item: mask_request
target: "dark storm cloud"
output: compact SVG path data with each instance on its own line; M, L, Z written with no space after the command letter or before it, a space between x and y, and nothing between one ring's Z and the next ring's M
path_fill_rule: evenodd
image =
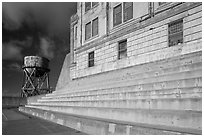
M32 43L32 39L31 37L27 37L26 39L22 41L18 40L11 40L8 42L4 42L2 45L2 59L5 60L22 60L23 58L22 52L23 48L28 48L30 47Z
M27 29L32 31L28 34L32 37L36 37L33 45L36 49L34 54L43 56L51 59L55 56L55 52L59 53L60 52L69 50L69 20L70 16L76 12L76 3L72 3L68 2L64 3L60 2L59 3L49 2L27 2L29 3L21 2L16 2L12 3L3 3L2 5L3 15L3 29L10 31L11 33L17 31L21 29L25 29L26 25ZM11 46L8 48L4 48L9 50L8 52L15 53L10 58L13 58L13 56L19 55L20 58L21 56L20 54L23 48L15 46ZM10 53L9 55L4 58L9 58ZM25 35L22 33L18 35ZM23 31L26 32L26 30ZM11 41L8 42L11 43Z
M17 45L12 45L11 43L7 43L2 45L3 46L2 49L2 59L5 60L21 60L22 58L22 53L21 55L22 48L15 46Z
M40 27L44 30L49 34L53 35L57 33L60 33L67 30L69 27L69 19L68 17L74 13L76 9L75 8L74 3L60 3L62 2L56 3L48 3L42 2L44 3L37 3L29 2L27 3L3 3L3 8L2 6L3 12L3 16L4 28L14 30L19 28L23 25L24 21L25 23L31 26L35 24Z

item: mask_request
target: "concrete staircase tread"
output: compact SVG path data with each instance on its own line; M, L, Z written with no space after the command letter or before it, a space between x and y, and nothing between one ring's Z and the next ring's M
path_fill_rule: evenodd
M202 62L195 62L191 64L177 65L178 66L164 68L158 71L157 69L152 71L142 72L135 71L138 73L131 73L126 72L124 76L122 75L123 76L119 76L115 77L114 75L114 78L108 78L107 80L107 78L104 80L90 82L93 84L99 83L100 82L115 81L120 81L122 77L123 80L126 77L135 77L133 76L138 77L138 75L144 75L146 77L148 76L149 78L148 74L153 75L155 75L155 73L159 74L161 73L168 74L174 73L175 70L173 69L178 69L180 73L181 70L179 70L183 67L189 67L187 66L193 67L195 65L200 65L200 66L195 68L191 68L191 72L193 70L199 69L197 68L202 68ZM88 82L85 81L82 83L86 84ZM185 70L182 71L185 72L183 71L188 71L189 69L189 68ZM127 73L130 75L127 76ZM168 71L165 73L163 72ZM171 72L172 71L174 72ZM84 83L85 82L86 82L86 83Z
M109 84L110 87L115 84L119 86L121 86L125 83L136 82L134 83L138 82L140 84L147 83L151 83L147 81L151 81L151 82L153 81L149 79L156 79L158 83L159 80L160 82L164 80L163 79L169 78L171 80L175 80L183 78L186 79L188 75L189 78L194 78L195 76L193 77L191 73L202 73L202 68L201 68L191 71L186 71L174 73L166 74L158 76L154 76L145 78L133 79L128 80L114 81L112 82L108 81L108 83L104 83L99 85L103 87L103 88L107 88ZM84 89L83 85L82 88L80 85L81 89L77 89L79 90L83 90ZM67 90L69 91L73 90L77 91L78 90L72 89ZM179 78L173 79L171 79L176 77L180 77ZM95 83L94 87L98 87L97 86ZM90 90L92 89L88 89L86 90ZM197 75L200 76L200 74ZM143 81L147 80L146 81L146 82ZM93 87L93 86L94 85L90 86ZM97 88L95 88L96 91Z
M125 125L135 126L149 128L164 130L168 131L184 133L189 134L202 134L202 130L187 128L176 127L163 125L154 124L156 125L144 123L139 123L124 121L120 120L108 119L96 117L91 116L87 116L75 114L69 113L59 112L48 110L42 110L37 108L33 108L31 109L45 111L49 111L49 112L58 114L63 115L69 115L80 118L90 119L100 121L104 121L109 123L113 123ZM201 113L203 112L198 112Z
M181 65L188 65L189 63L188 64L189 60L188 62L189 58L190 60L190 65L197 62L202 62L202 59L198 58L194 58L192 57L196 57L202 54L201 52L197 52L196 54L194 53L195 54L182 55L178 58L179 57L175 57L170 59L165 59L154 62L141 64L139 65L132 66L118 70L114 70L114 72L119 72L117 71L129 69L139 66L145 66L146 64L148 65L153 64L160 65L158 64L163 65L164 63L168 63L167 64L172 62L176 60L176 61L179 60L179 61L186 60L184 61L185 63ZM98 74L95 75L92 75L88 77L82 78L77 79L76 81L81 80L87 79L87 78L91 79L95 78L96 75L98 78ZM107 74L112 73L112 71L108 72L105 72L101 74L99 74L100 76L105 74L109 75ZM174 62L174 66L177 66L176 62L175 64ZM186 61L187 59L187 63Z
M160 89L150 90L129 90L112 92L114 91L110 92L104 92L100 93L91 91L93 92L92 94L89 93L85 94L73 95L69 95L69 93L62 95L50 97L42 97L43 101L45 99L49 99L64 98L72 98L77 97L96 96L105 95L120 94L136 93L139 92L137 93L143 92L141 93L148 92L152 92L163 91L176 90L187 89L191 88L192 89L196 88L201 89L199 88L203 89L202 88L201 86L196 86L192 87L187 87L171 88ZM162 94L163 95L170 95L168 94L164 94L166 93ZM178 94L178 92L175 92L175 94ZM86 90L85 92L82 93L88 92L87 91ZM89 92L90 92L89 90L88 93ZM194 93L193 91L192 93Z
M61 100L63 99L57 100L38 100L39 104L41 101L41 103L46 102L90 102L105 101L143 101L147 100L145 101L156 100L181 100L194 99L198 99L196 100L202 99L202 92L198 92L201 94L201 97L194 97L188 98L190 97L183 98L179 96L174 98L170 97L172 98L153 98L153 97L149 95L145 95L149 97L150 98L143 98L131 97L127 98L129 97L124 98L126 97L122 98L116 98L118 97L114 98L98 99L82 99L70 100L66 99L68 100L65 99Z
M135 111L143 111L147 113L159 113L174 114L183 114L187 113L190 114L188 113L198 114L202 114L202 109L201 111L199 110L192 110L188 109L184 110L176 110L176 109L174 110L166 108L168 109L152 109L136 108L123 108L117 107L119 108L113 107L103 107L87 106L73 106L69 105L71 106L54 105L53 106L49 105L47 106L51 107L67 107L80 108L84 109L85 108L102 109L113 110L120 110ZM25 105L25 107L34 108L37 106L45 106L47 105ZM43 108L42 110L44 110ZM51 111L50 109L49 111ZM54 112L56 112L55 110Z
M68 92L70 91L68 89L67 92L58 92L54 94L55 93L51 94L47 94L46 97L50 97L55 96L55 97L61 95L69 94L73 94L74 92L74 94L82 92L80 93L82 93L87 91L92 92L99 90L106 90L116 88L121 88L126 87L137 86L141 85L154 84L167 82L171 82L181 80L197 79L199 78L202 79L202 78L201 76L197 77L199 76L194 76L196 77L186 78L177 79L171 80L167 80L169 81L165 80L156 82L152 82L140 84L130 84L125 86L121 86L119 85L111 87L107 87L95 89L88 89L77 91Z

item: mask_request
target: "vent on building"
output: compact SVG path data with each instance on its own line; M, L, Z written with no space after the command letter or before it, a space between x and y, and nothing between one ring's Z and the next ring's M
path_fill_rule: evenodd
M168 26L168 31L169 29L168 33L169 35L168 34L169 38L169 46L173 46L175 45L182 44L183 42L183 20L181 19L170 23Z

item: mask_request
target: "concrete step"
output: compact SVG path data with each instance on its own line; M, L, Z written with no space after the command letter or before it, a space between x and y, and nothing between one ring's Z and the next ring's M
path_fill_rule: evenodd
M97 107L95 106L101 107L101 105L110 106L114 106L118 107L122 104L119 102L126 103L127 107L133 107L126 102L128 101L137 101L139 100L151 106L150 101L153 100L162 100L164 103L165 99L166 99L169 104L169 100L173 100L173 101L170 105L174 106L175 105L175 110L178 106L179 109L182 109L179 107L180 105L182 106L184 102L180 101L183 99L187 99L188 104L183 109L201 109L201 105L197 104L194 104L197 97L198 99L202 97L202 88L200 87L196 87L192 88L180 88L163 90L145 91L130 92L114 93L110 93L95 95L87 95L71 97L70 96L66 97L54 98L50 99L42 98L44 99L40 99L37 101L43 105L65 105L82 106L91 105ZM193 104L194 106L194 107L190 108ZM188 108L189 103L191 104ZM159 101L157 101L157 105ZM138 107L140 104L139 102ZM191 99L193 100L188 100ZM109 102L112 101L111 103ZM116 104L118 103L119 105ZM134 103L133 106L134 108Z
M71 115L66 113L62 113L51 111L47 111L39 109L25 107L21 107L18 109L22 112L48 120L62 125L67 126L85 133L97 135L117 134L121 135L125 134L134 135L145 135L143 134L150 135L156 135L154 134L161 135L168 135L173 134L171 135L190 134L202 134L202 130L199 130L187 128L181 128L170 126L166 126L162 125L162 126L154 124L145 124L141 123L125 122L127 121L105 119L93 117L77 115Z
M151 77L164 75L171 74L177 72L177 73L179 72L186 71L195 70L202 67L202 63L200 62L197 63L188 65L178 66L174 66L166 68L161 68L157 70L152 71L142 72L139 70L138 71L133 73L134 72L128 72L120 74L115 75L118 77L114 78L112 77L116 77L111 75L110 78L104 79L100 81L95 82L91 82L92 85L93 84L105 83L109 81L114 81L129 80L133 79L138 78L138 79ZM89 85L90 83L88 84L89 83L85 84L84 82L84 85ZM123 76L120 76L121 75Z
M202 63L201 52L197 53L186 55L160 61L140 65L110 72L100 74L72 81L64 89L37 99L37 102L32 102L26 105L26 109L38 111L40 112L44 110L50 112L76 116L80 119L84 117L95 118L97 122L100 119L105 119L108 121L114 120L115 121L122 121L122 123L132 123L131 126L138 123L141 125L154 125L159 126L158 130L163 129L160 127L169 127L166 129L175 129L171 131L183 131L183 129L189 133L201 133L202 129ZM46 113L42 115L48 115Z
M202 69L197 69L199 70L191 71L186 71L177 73L173 73L164 75L157 76L144 78L135 78L130 80L114 81L107 83L102 83L99 85L92 86L86 90L91 90L103 88L107 88L123 86L131 85L136 84L141 84L157 82L168 81L182 79L193 78L201 76L202 72ZM76 92L86 89L84 88L79 88L79 90L75 90Z
M43 101L53 101L57 100L64 101L62 100L69 101L78 101L89 100L108 99L142 99L149 98L153 99L160 98L172 98L172 97L176 98L180 97L179 98L199 97L200 96L196 94L198 93L202 93L202 87L200 86L193 86L189 85L189 87L170 87L162 89L147 89L139 90L133 87L127 87L122 89L120 88L112 89L108 91L107 89L106 92L103 92L103 89L100 93L99 91L95 92L86 92L83 94L66 94L54 97L44 97L38 100L38 102Z
M156 125L173 127L177 128L184 128L196 130L202 130L202 111L181 110L168 110L148 109L141 109L111 108L88 107L80 106L82 107L60 106L33 106L30 105L25 107L40 109L48 111L52 111L61 113L65 113L71 115L87 116L91 117L102 118L112 120L118 120L135 123L150 124L154 125L156 122Z
M196 52L198 53L194 53L181 56L172 58L169 58L153 62L137 65L135 66L122 69L108 72L97 75L92 75L88 77L81 78L74 81L77 83L77 81L81 81L85 82L91 80L93 80L89 82L94 82L98 80L101 81L99 80L110 78L109 75L112 74L117 77L118 75L122 75L126 73L127 72L134 72L138 73L139 72L141 73L149 71L158 70L162 69L163 68L170 68L176 66L180 66L189 64L198 62L202 62L202 52Z
M127 91L131 91L152 90L166 89L173 88L192 87L198 86L202 86L202 79L200 76L202 75L198 74L193 75L190 73L185 73L184 75L191 75L191 76L187 78L183 78L182 76L183 75L176 75L177 77L166 80L164 78L160 80L156 79L156 81L153 81L153 80L148 83L148 78L147 80L146 78L147 82L143 83L137 83L134 81L130 81L127 83L128 82L118 84L111 87L107 87L90 90L82 90L81 92L77 92L75 91L70 93L70 92L63 93L47 94L45 98L60 97L66 96L64 97L71 96L89 95L93 94L110 93L120 91L126 92ZM202 73L200 70L199 72L195 72L198 73Z
M82 83L84 85L70 86L74 88L68 88L68 91L67 90L63 90L67 92L72 91L72 90L76 91L79 91L85 89L90 90L94 87L98 87L98 88L107 86L108 85L113 85L117 83L124 82L132 80L147 79L157 77L159 78L160 76L171 75L176 73L176 74L180 73L193 71L198 70L202 70L202 63L200 62L201 63L197 63L190 66L182 66L175 68L169 68L165 70L150 72L135 74L137 75L128 74L124 76L113 79L105 79L105 82L104 80L96 83L97 82L87 83L88 84Z
M202 99L201 97L197 97L195 98L170 98L166 99L162 98L158 99L136 99L109 99L101 100L103 99L95 100L73 101L69 101L61 100L55 101L37 102L29 104L29 105L38 106L56 106L61 107L59 106L82 107L95 107L114 108L125 108L144 109L161 109L166 110L164 109L175 110L187 110L198 111L202 111ZM200 96L202 96L201 94L200 92Z
M94 85L98 83L105 83L103 82L118 80L119 78L123 78L124 80L127 76L127 78L131 78L131 74L134 78L133 74L134 75L147 73L159 75L160 73L164 73L163 70L167 70L166 71L176 68L180 68L180 71L189 69L188 67L192 68L190 67L194 66L195 68L197 63L198 66L202 61L201 52L198 53L189 55L187 55L170 59L166 59L164 60L146 64L142 64L140 65L127 68L119 70L109 72L96 75L76 80L75 80L69 84L67 88L70 88L70 90L75 89L77 89L77 87L87 87L84 85ZM59 90L61 91L56 91L58 92L62 92L65 90Z
M176 73L190 71L201 69L202 69L202 63L200 62L198 63L192 64L187 66L187 65L172 68L168 68L160 70L147 72L135 74L130 73L130 72L125 74L122 76L115 78L112 78L113 77L115 76L110 75L110 78L108 79L104 79L100 81L96 82L84 83L86 82L81 83L77 85L70 85L69 91L74 90L91 89L93 87L100 87L109 84L114 83L112 84L119 82L128 80L141 79L153 77L157 77L165 75L170 75ZM65 89L64 91L66 91ZM71 88L72 87L74 88Z

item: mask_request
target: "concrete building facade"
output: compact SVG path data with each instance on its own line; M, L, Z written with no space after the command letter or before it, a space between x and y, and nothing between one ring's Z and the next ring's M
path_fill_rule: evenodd
M77 13L71 17L70 28L71 28L70 43L71 48L70 57L70 61L67 54L61 71L56 89L53 93L37 98L29 100L27 106L19 108L21 111L76 129L89 134L202 134L202 3L195 2L142 2L138 3L134 2L82 2L77 4Z
M178 50L182 48L183 52L179 54L184 54L196 50L201 49L201 36L202 24L201 17L202 15L201 10L201 6L194 8L190 8L199 3L164 3L158 2L150 3L146 2L136 3L132 3L130 7L131 11L126 14L131 14L131 18L124 22L124 3L111 2L111 3L100 2L98 3L87 11L85 11L85 3L78 3L77 8L77 13L72 17L71 24L71 54L72 58L71 77L73 79L79 78L91 75L105 72L141 64L159 60L171 57L178 56L178 51ZM85 40L86 24L90 23L92 24L94 19L98 19L98 34ZM170 35L168 31L171 29L179 29L177 31L181 31L182 38L180 43L171 46L169 42ZM114 16L113 11L117 6L121 6L121 23L114 26ZM121 41L126 41L126 53L125 58L119 59L119 51L118 46ZM88 55L90 52L94 52L94 67L88 67ZM180 21L181 22L175 25L171 27L169 26L176 21ZM181 29L177 28L177 25ZM172 36L171 39L175 39Z

